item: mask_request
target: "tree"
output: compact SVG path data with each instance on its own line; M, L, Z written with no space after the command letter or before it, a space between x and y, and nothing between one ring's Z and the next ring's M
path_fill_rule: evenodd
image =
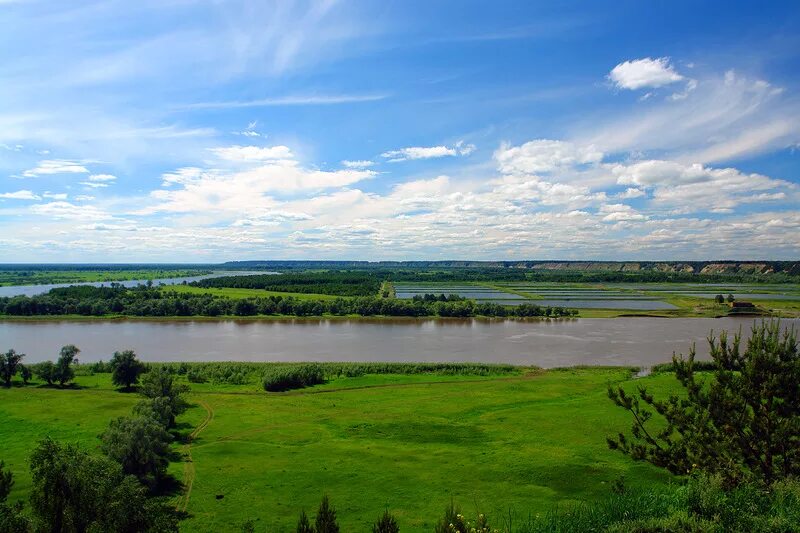
M735 299L734 295L729 293L727 296L727 302L730 303L734 302L735 300Z
M307 516L304 510L303 510L300 515L296 529L296 533L314 533L314 528L310 524Z
M21 360L25 357L25 354L21 354L10 348L5 354L0 354L0 378L2 378L6 387L10 387L12 379L21 364Z
M139 391L149 399L164 398L168 405L170 414L169 427L174 426L175 421L175 417L185 411L188 405L182 395L190 390L188 386L174 382L174 377L166 368L158 367L145 374Z
M148 498L146 489L132 476L125 476L119 464L105 457L94 456L76 445L63 445L48 438L39 443L31 457L31 469L33 485L31 495L32 514L38 530L56 533L67 532L106 531L131 532L177 532L177 522L172 511L158 499Z
M328 496L324 495L316 515L315 524L315 533L339 533L339 526L336 520L336 511L330 504Z
M134 415L149 417L154 419L165 428L169 428L175 418L175 414L172 409L172 401L168 398L159 396L155 398L148 398L139 402L134 406L133 411Z
M4 461L0 460L0 503L5 502L14 484L13 475L10 469L6 469Z
M609 387L608 395L615 404L631 412L634 419L630 437L620 433L617 438L607 438L609 446L637 460L646 461L677 474L687 474L695 470L720 475L731 486L741 481L754 480L769 485L776 481L800 475L800 359L794 328L782 332L780 323L769 321L754 326L744 351L740 351L741 333L735 335L732 344L724 331L717 340L711 335L708 340L713 367L710 375L695 370L695 351L693 346L687 358L673 355L673 364L676 377L684 389L685 399L674 392L665 400L657 400L640 385L637 394L630 395L621 387ZM664 420L657 431L648 424L654 415L647 405Z
M723 304L725 300L722 294L717 294L715 297L715 302L718 304Z
M55 381L58 381L59 385L62 387L74 378L74 370L72 365L77 362L77 355L81 352L75 345L66 345L61 349L59 358L55 364L54 375Z
M396 520L393 515L391 515L387 509L379 519L373 526L372 531L374 533L399 533L399 527Z
M35 373L49 385L53 385L56 379L56 368L52 361L46 361L36 365L35 369Z
M135 353L131 350L126 350L121 352L115 352L110 362L112 373L112 381L115 385L130 389L132 385L137 383L141 374L146 370L145 365L136 359Z
M164 477L168 463L169 444L172 438L163 425L153 418L138 416L136 417L120 417L110 423L108 428L101 436L102 444L101 449L108 457L121 465L124 473L136 476L138 480L153 490Z
M6 502L14 483L13 475L10 469L6 469L3 461L0 461L0 531L7 533L28 533L30 530L30 525L28 519L22 515L22 511L23 507L21 501L9 506Z
M19 367L19 372L24 384L27 385L32 377L32 371L29 366L20 364Z

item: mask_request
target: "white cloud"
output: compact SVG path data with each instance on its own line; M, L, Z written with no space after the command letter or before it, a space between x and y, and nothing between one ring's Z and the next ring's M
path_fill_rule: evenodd
M235 146L212 148L208 150L221 159L233 162L250 162L267 161L283 159L292 159L293 155L290 149L286 146L261 147L253 146L245 146L233 145Z
M800 137L800 122L795 117L800 116L800 101L789 97L781 90L762 80L746 77L729 70L723 76L701 77L684 98L655 101L645 109L635 108L628 112L616 111L611 117L594 116L578 123L573 136L576 142L583 145L593 144L606 153L658 151L661 157L688 163L711 163L781 149L796 143Z
M46 192L42 194L42 197L55 200L66 200L68 197L67 193L53 193L49 191L46 191Z
M30 200L39 200L41 197L28 190L17 190L19 191L4 193L0 193L0 199L7 199Z
M88 177L88 181L95 182L111 182L116 180L117 178L116 176L108 174L93 174Z
M648 218L626 204L604 204L599 208L599 213L604 215L602 220L606 222L637 221L645 220Z
M374 161L368 160L341 160L341 164L347 168L368 168L375 165Z
M599 163L603 157L603 153L592 146L578 146L569 142L545 139L538 139L525 143L520 146L514 146L504 143L494 154L494 158L498 165L500 171L505 174L527 174L546 173L576 165Z
M37 204L30 207L31 213L55 219L80 220L101 220L114 218L112 216L100 209L93 206L85 205L77 205L62 201L58 201L42 204Z
M728 212L740 204L788 200L790 194L799 201L798 186L786 181L775 179L757 173L745 174L734 168L714 168L696 164L686 165L675 161L648 160L627 164L607 165L613 175L617 176L617 183L624 185L634 185L652 190L653 202L657 205L678 206L683 213L706 210L714 212Z
M89 171L82 162L69 160L43 160L38 163L36 167L24 171L22 177L36 177L42 175L48 175L74 173L89 173Z
M409 147L387 151L381 154L382 158L386 158L391 162L400 162L408 160L428 159L452 156L466 156L472 153L476 149L475 145L464 143L464 141L459 141L452 146L445 145L428 147Z
M648 57L640 59L626 61L615 66L608 75L609 79L615 84L617 88L634 90L644 88L657 88L683 80L683 76L677 73L667 57L653 59Z
M200 102L183 106L188 109L230 109L260 107L293 106L318 106L372 102L382 100L389 96L385 94L338 94L336 95L294 95L243 101L232 101Z
M630 199L639 197L646 196L646 192L640 189L636 188L627 188L626 190L615 195L616 198L625 199Z

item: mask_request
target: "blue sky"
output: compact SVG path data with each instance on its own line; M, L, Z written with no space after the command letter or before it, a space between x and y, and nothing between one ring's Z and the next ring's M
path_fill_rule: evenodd
M547 2L221 2L183 0L75 2L0 0L0 262L174 261L201 262L246 259L797 259L800 254L800 7L797 2Z

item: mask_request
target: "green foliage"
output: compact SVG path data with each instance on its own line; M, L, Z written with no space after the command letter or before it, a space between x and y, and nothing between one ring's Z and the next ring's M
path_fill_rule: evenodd
M377 295L384 277L371 272L357 271L339 271L331 270L323 272L288 273L280 275L257 275L229 276L206 279L191 283L192 285L202 287L263 289L272 291L323 294L346 296L368 296Z
M18 368L22 366L21 361L25 356L25 354L17 353L15 350L11 349L4 354L0 352L0 379L2 379L4 383L8 388L11 384L12 377L17 373Z
M756 484L742 484L732 489L726 489L722 477L697 475L691 477L685 485L673 485L667 488L624 492L596 502L586 503L566 509L556 509L541 516L531 517L520 523L506 524L507 529L516 533L569 533L577 531L603 531L611 533L645 532L750 533L776 533L800 530L800 484L796 481L775 483L769 491Z
M488 302L477 302L456 298L410 300L380 297L372 293L362 296L321 300L279 296L234 299L209 294L186 293L142 286L130 289L119 286L104 287L78 286L51 290L48 294L26 297L0 298L0 315L28 316L77 314L87 316L119 315L164 317L169 316L254 316L258 315L279 316L350 316L399 316L422 317L426 316L457 317L487 316L492 317L560 317L577 315L577 311L558 307L539 307L533 303L514 306L506 306ZM203 281L223 280L226 278L215 278Z
M62 387L66 384L73 380L75 373L72 365L77 362L77 357L80 351L75 345L66 345L61 348L59 357L55 364L54 373L54 380L58 382Z
M676 376L684 390L684 396L673 393L665 400L657 400L641 385L636 395L629 395L622 387L608 388L608 395L615 404L631 412L634 420L630 438L620 432L618 438L608 438L608 445L638 460L644 460L678 475L698 471L722 475L728 485L751 479L767 484L800 475L800 361L796 336L793 330L782 332L780 322L763 322L753 328L745 350L740 350L741 334L736 334L731 345L724 331L718 339L709 336L710 354L715 369L707 380L695 370L695 349L690 350L688 358L674 356L673 363ZM654 413L645 406L650 406L663 420L654 430L649 423Z
M10 469L6 469L4 461L0 460L0 503L4 503L9 495L14 484L13 475Z
M296 528L296 533L314 533L314 529L311 525L305 510L302 510Z
M133 408L133 414L136 416L148 417L156 420L159 424L165 428L169 428L174 421L176 414L173 410L173 403L171 398L162 396L152 398L148 398L137 403Z
M131 350L126 350L121 352L115 352L110 362L110 366L112 371L112 381L115 385L130 389L132 385L138 382L140 375L144 372L146 368L144 364L136 359L135 353Z
M323 369L319 364L302 364L298 365L274 367L268 370L263 377L263 386L266 391L271 392L283 391L311 386L325 382L325 377Z
M340 529L336 517L336 510L330 504L328 496L324 494L315 518L315 533L339 533Z
M27 385L32 377L33 373L31 368L27 365L19 364L19 374L23 381L23 384Z
M140 391L145 397L153 400L158 398L162 398L161 402L152 404L153 408L158 410L159 415L158 418L168 415L170 416L168 427L173 427L175 423L175 417L187 410L188 404L182 395L189 392L189 387L182 384L176 383L174 378L167 368L161 367L155 367L148 372L142 380Z
M47 383L49 385L53 385L56 379L56 367L52 361L45 361L34 365L33 369L34 373Z
M108 428L101 436L103 453L121 465L124 473L136 476L139 481L153 490L165 476L168 464L169 444L172 438L160 421L153 417L143 416L117 418L110 423Z
M387 509L373 526L372 533L399 533L399 527L395 518Z
M715 303L719 304L723 304L725 301L725 299L723 295L721 294L717 294L715 297Z
M435 533L497 533L498 530L490 528L487 518L483 514L479 514L474 522L465 517L457 506L451 501L450 505L445 510L444 517L439 520L434 528Z
M113 531L129 531L156 532L177 531L177 523L166 505L157 500L148 498L146 490L133 476L125 476L117 463L104 457L95 456L75 445L62 445L48 438L40 442L31 456L31 468L33 483L31 498L32 514L38 530L58 532Z

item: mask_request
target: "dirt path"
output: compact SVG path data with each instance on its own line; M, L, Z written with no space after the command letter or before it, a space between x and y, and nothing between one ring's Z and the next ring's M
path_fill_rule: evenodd
M193 484L195 477L195 469L191 453L191 448L192 442L200 433L204 429L214 420L214 411L204 400L198 400L199 404L206 410L206 417L189 435L186 443L183 447L182 454L184 458L184 465L183 480L184 490L177 503L176 510L180 512L186 512L191 495Z

